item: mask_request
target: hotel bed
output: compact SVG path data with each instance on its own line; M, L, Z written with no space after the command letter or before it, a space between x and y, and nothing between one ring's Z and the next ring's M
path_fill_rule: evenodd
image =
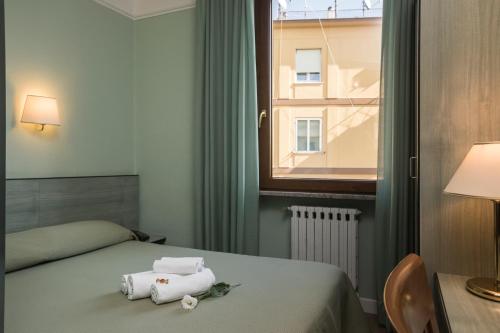
M222 253L141 242L132 240L130 231L118 224L95 222L72 223L33 229L7 235L6 262L9 271L5 278L5 333L73 333L104 332L114 333L137 332L147 333L166 332L263 332L369 332L366 321L358 299L346 274L336 267L328 264ZM156 306L149 298L130 302L120 291L120 278L122 274L151 270L152 261L163 256L202 256L215 274L217 282L242 283L225 297L205 299L192 311L182 310L180 301Z

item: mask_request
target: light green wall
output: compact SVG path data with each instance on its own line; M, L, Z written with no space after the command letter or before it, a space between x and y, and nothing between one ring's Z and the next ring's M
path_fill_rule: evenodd
M135 79L137 139L136 143L137 163L141 186L141 226L145 231L165 234L170 244L185 246L192 246L194 241L193 183L192 179L194 167L193 155L194 101L196 97L194 93L195 21L195 10L186 10L174 13L137 21L135 27L135 45L136 75Z
M6 0L6 61L7 69L6 162L8 178L123 174L134 172L133 75L133 21L89 0ZM60 128L48 128L43 132L36 131L35 126L19 123L26 94L37 94L57 97L62 123Z
M188 246L193 244L192 180L193 160L192 126L194 114L194 9L142 20L135 22L90 0L6 0L7 68L7 178L100 175L139 173L141 180L141 226L144 230L169 235L170 243ZM37 131L35 125L19 123L26 94L48 95L58 98L62 127L47 127L44 132Z

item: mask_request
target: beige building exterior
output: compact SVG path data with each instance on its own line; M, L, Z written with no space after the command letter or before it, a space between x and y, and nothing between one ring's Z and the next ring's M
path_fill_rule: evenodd
M376 18L304 20L278 20L273 23L273 165L273 177L351 178L375 179L377 163L378 105L380 78L381 35L381 18Z

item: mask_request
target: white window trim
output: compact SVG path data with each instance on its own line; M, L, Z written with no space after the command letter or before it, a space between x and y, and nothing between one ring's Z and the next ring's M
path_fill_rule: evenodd
M297 86L304 85L322 85L325 83L322 81L296 81L292 83Z
M316 117L310 117L306 118L302 117L295 118L295 149L294 153L299 154L319 154L324 152L322 150L323 146L323 135L322 118ZM310 120L319 121L319 130L320 128L319 137L319 151L310 151ZM307 141L307 150L298 150L298 121L307 121L307 135L306 133Z

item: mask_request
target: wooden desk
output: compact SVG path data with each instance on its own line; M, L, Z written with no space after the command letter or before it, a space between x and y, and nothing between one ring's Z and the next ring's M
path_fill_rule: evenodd
M500 333L500 302L490 301L476 296L472 294L465 289L465 283L468 277L456 275L437 273L435 277L437 297L437 311L441 313L444 325L441 329L447 330L451 333Z

